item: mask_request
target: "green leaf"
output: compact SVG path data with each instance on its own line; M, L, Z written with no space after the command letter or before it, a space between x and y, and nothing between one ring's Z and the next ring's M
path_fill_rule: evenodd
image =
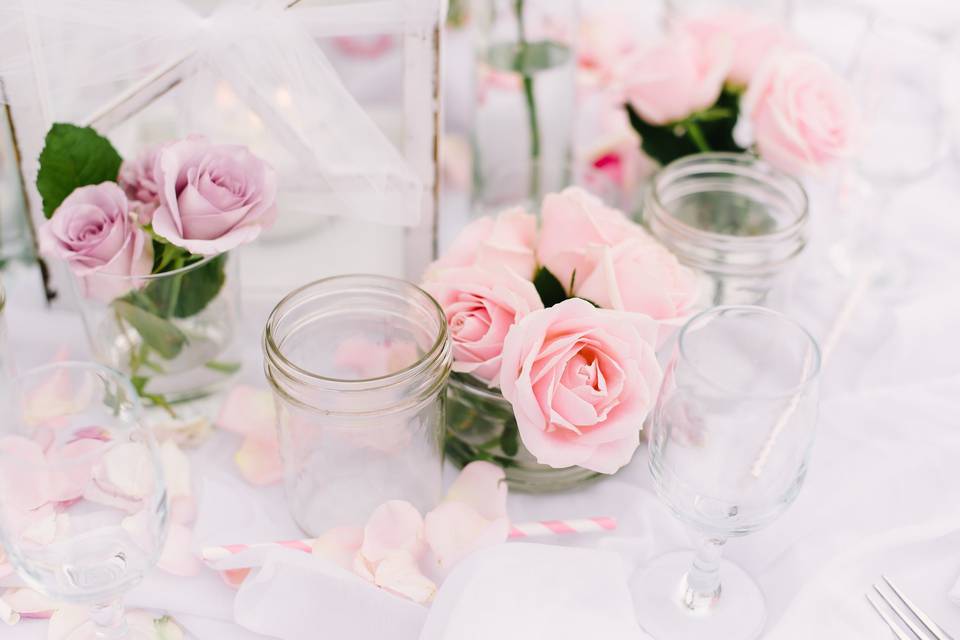
M188 318L202 312L220 292L225 281L225 267L227 255L223 254L212 259L203 265L183 273L155 280L143 290L143 294L148 297L164 317Z
M241 369L241 363L235 362L208 361L204 366L208 369L228 375L232 375Z
M559 280L545 267L541 267L536 274L533 282L545 307L549 308L567 299L567 294Z
M60 205L76 188L116 180L122 163L122 158L109 141L90 127L81 128L71 124L55 123L46 136L45 145L40 155L40 165L36 182L37 188L43 199L43 212L49 219Z
M504 423L504 429L500 437L499 445L504 454L508 456L516 456L519 450L519 432L517 422L514 416Z
M123 299L118 299L112 303L116 312L137 331L145 343L158 353L165 359L169 360L177 356L187 342L187 336L170 321L153 314Z
M716 103L709 108L690 117L688 122L682 122L665 125L652 125L643 120L629 103L625 105L631 125L640 136L643 151L653 159L664 165L683 157L703 151L691 135L689 123L694 124L707 147L712 151L743 152L743 148L736 144L733 134L739 115L739 95L734 91L724 89Z

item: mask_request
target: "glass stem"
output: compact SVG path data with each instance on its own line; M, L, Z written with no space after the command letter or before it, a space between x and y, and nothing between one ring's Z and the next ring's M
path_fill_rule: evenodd
M104 603L96 604L91 608L90 616L95 628L94 637L98 640L120 640L127 637L128 628L122 600L117 599Z
M727 540L720 538L707 537L702 539L696 550L692 566L685 577L683 587L683 605L693 613L705 613L714 607L719 600L721 593L721 587L719 569L723 546Z

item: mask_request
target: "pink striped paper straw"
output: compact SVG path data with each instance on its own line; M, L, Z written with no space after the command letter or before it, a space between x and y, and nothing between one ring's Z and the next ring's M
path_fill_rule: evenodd
M592 517L592 518L561 520L548 520L513 524L507 538L515 540L529 538L547 537L557 535L592 533L612 531L617 528L616 519L609 517ZM312 553L312 539L248 544L234 544L219 546L210 546L202 549L201 556L205 562L212 563L250 550L283 548Z
M616 519L609 517L595 517L590 518L567 520L548 520L517 524L513 525L508 535L509 539L520 539L534 537L544 537L556 535L605 532L615 530L617 526Z

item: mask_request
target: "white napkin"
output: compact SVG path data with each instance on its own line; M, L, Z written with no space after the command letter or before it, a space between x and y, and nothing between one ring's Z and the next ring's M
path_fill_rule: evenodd
M508 543L476 553L457 567L444 583L433 604L419 640L582 640L586 638L602 638L606 640L636 640L648 637L637 626L623 562L617 554L593 550L532 544Z
M416 640L427 615L427 608L376 588L358 577L323 559L294 550L278 549L269 553L262 568L243 583L234 601L234 615L237 623L250 631L284 640L314 640L319 637L330 638L389 638L393 640Z

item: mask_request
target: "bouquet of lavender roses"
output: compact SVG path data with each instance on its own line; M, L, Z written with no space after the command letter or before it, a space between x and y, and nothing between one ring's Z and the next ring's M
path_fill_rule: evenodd
M91 129L56 123L47 135L36 183L48 221L38 230L41 254L65 261L73 277L92 349L98 360L130 375L136 388L146 400L173 413L171 403L205 395L240 367L232 348L239 302L237 278L227 252L254 239L276 219L276 175L270 166L243 147L216 144L196 135L152 148L130 163L124 161L108 140Z

